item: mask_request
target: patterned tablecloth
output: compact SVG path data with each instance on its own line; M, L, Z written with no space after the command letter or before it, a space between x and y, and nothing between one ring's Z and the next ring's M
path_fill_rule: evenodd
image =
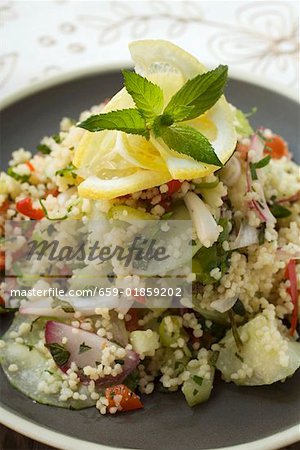
M170 1L156 0L134 1L86 1L52 0L24 1L0 0L0 39L2 43L0 50L0 98L47 78L79 69L110 64L128 64L130 57L127 45L130 40L145 38L160 38L172 40L200 58L206 65L213 66L220 63L228 63L232 74L237 71L248 76L256 76L265 81L296 89L299 81L298 64L299 45L298 40L299 1Z
M232 74L238 72L247 76L256 76L268 83L291 88L296 91L299 85L298 59L299 45L298 41L299 3L295 1L217 1L160 1L156 0L134 1L79 1L57 0L22 1L0 0L0 95L1 99L19 90L49 78L76 70L110 64L124 66L131 62L127 46L129 41L144 38L161 38L170 40L194 54L208 66L224 63L228 64ZM45 450L49 447L34 442L1 426L0 431L0 447L5 450L18 449L36 449ZM299 443L289 448L297 450Z

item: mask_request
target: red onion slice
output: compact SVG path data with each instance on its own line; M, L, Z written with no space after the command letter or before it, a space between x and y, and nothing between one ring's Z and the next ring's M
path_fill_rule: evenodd
M63 345L64 349L70 354L68 360L62 364L57 364L60 369L65 373L70 368L72 362L76 363L77 367L81 369L87 366L95 367L101 360L102 352L105 347L110 347L114 346L118 349L123 348L118 345L96 334L85 331L60 322L48 321L45 330L45 336L46 344L58 344ZM122 373L116 376L108 375L96 381L97 386L101 386L121 383L136 367L139 362L139 357L134 351L126 350L126 354L122 368ZM80 375L81 380L88 382L89 378L83 375ZM84 352L80 352L80 346L87 348ZM63 344L63 338L66 338L67 343Z

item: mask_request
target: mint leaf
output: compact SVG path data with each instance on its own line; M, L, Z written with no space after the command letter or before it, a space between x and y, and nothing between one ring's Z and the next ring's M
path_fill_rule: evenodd
M184 120L191 114L194 109L194 106L190 106L178 105L179 106L174 106L172 113L170 116L173 118L173 122L179 122ZM165 115L167 114L163 114L162 117Z
M274 204L270 206L270 210L274 217L278 219L283 218L289 217L292 213L290 210L277 203L274 203Z
M197 161L222 167L223 165L218 158L212 146L206 137L193 128L185 125L177 125L175 124L169 127L161 127L156 130L168 147L180 153L182 153L191 157Z
M220 65L215 69L198 75L192 79L187 81L184 85L171 99L164 111L164 113L172 115L178 106L193 106L193 109L187 113L183 120L189 120L199 116L212 107L222 95L228 76L228 66Z
M271 157L272 156L268 155L255 163L250 162L250 168L251 176L252 180L257 180L258 178L256 170L257 169L263 168L268 165L271 159Z
M90 350L92 348L84 343L86 342L84 342L80 344L79 350L79 354L81 354L85 352Z
M50 344L45 344L45 346L50 352L55 362L58 366L62 366L68 362L70 356L70 352L64 347L64 345L57 343L48 343Z
M96 132L106 130L117 130L122 131L129 134L136 134L141 135L147 138L149 137L149 131L147 130L145 120L141 114L137 109L132 108L130 109L125 109L113 111L110 112L92 116L79 124L78 126L92 132Z
M268 155L267 156L258 161L259 162L254 163L256 168L262 168L268 165L271 159L271 157L272 156Z
M146 120L151 122L156 116L160 114L163 108L164 103L164 99L163 92L161 88L145 78L135 72L131 72L127 70L123 70L124 82L127 91L133 99L137 107L142 115Z

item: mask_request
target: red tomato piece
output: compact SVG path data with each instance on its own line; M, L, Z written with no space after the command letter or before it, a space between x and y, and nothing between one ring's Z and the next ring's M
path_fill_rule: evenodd
M16 210L20 213L34 220L40 220L45 217L45 215L42 209L34 209L32 205L32 199L28 197L26 198L21 200L16 203Z
M108 401L108 408L115 407L116 405L114 398L117 395L122 397L120 404L122 411L129 411L143 408L143 404L142 404L138 395L131 391L128 387L122 384L111 387L105 389L105 396Z
M172 180L167 183L168 189L168 193L170 196L177 192L180 188L182 184L182 182L174 179L175 180Z
M6 270L5 269L5 253L4 251L0 251L0 271Z
M278 135L274 135L274 137L267 141L265 145L264 153L266 154L270 154L273 160L274 159L279 159L283 157L284 156L289 156L289 151L287 143L285 142L283 138Z
M26 161L25 164L26 164L32 173L33 171L34 173L35 169L31 162L30 161Z

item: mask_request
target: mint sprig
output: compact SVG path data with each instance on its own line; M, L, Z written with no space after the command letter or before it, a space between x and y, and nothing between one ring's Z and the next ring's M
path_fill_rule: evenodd
M164 104L164 97L163 92L161 88L145 78L135 72L131 72L127 70L123 70L124 82L127 92L130 94L134 101L136 106L148 124L151 124L154 118L160 114L163 108Z
M158 132L157 136L161 137L167 146L171 149L189 156L198 161L209 164L213 164L220 167L223 165L217 156L212 146L206 137L195 129L190 126L173 124L172 126L166 127L160 127L155 131Z
M171 99L164 112L164 114L172 114L175 109L179 106L193 107L182 120L189 120L199 116L211 108L222 95L227 81L228 73L228 66L220 65L215 69L198 75L192 79L188 80L183 86Z
M145 120L139 110L134 108L126 109L113 111L103 114L96 115L92 116L79 124L80 127L92 132L96 132L106 130L117 130L122 131L129 134L137 134L149 138L149 130L147 129Z
M228 67L220 65L215 69L199 75L187 81L173 96L164 110L164 101L163 91L160 87L138 74L127 70L123 70L124 82L127 91L133 98L136 108L123 109L95 115L82 122L78 126L92 132L107 130L118 130L130 134L138 134L149 140L151 135L162 139L167 146L175 151L189 156L197 161L218 166L223 166L209 141L203 134L187 124L178 124L199 116L211 108L220 98L226 85L228 74Z

